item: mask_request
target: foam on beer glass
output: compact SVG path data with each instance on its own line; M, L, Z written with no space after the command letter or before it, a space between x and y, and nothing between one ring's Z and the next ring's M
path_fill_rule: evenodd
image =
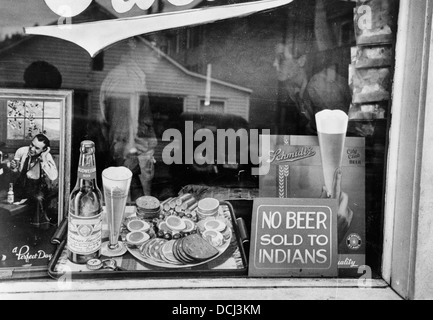
M348 124L348 117L346 113L340 110L325 110L316 114L316 123L318 134L322 163L325 185L330 196L335 197L333 184L335 175L337 169L341 168L345 141Z
M119 242L120 228L123 220L132 177L132 173L127 167L111 167L104 170L102 174L104 194L105 198L106 206L107 219L109 230L109 242L102 245L102 254L109 257L113 257L120 256L127 252L123 243Z
M121 183L128 180L132 178L132 173L128 168L124 167L111 167L104 170L102 176L107 179L103 182L107 184L107 187L115 187L119 186L119 182Z

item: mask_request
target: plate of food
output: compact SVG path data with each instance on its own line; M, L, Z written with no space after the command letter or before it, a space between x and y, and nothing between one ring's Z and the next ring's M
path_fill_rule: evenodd
M232 230L229 222L224 215L224 211L219 206L215 209L219 212L207 217L199 216L196 211L200 206L186 215L181 212L165 211L158 218L153 221L155 228L154 236L144 243L136 246L128 246L128 250L137 260L156 267L171 269L178 269L195 267L205 264L218 258L227 250L230 245L232 238Z

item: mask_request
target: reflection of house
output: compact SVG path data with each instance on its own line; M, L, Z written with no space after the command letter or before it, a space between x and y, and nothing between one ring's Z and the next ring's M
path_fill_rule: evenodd
M78 140L85 136L85 120L90 118L100 119L99 96L101 85L104 79L113 68L120 64L121 58L130 48L126 41L112 46L94 59L90 58L86 52L74 44L56 39L47 37L32 36L25 38L11 47L0 51L0 87L19 88L24 86L23 76L27 66L36 61L45 61L57 68L62 76L62 83L61 88L74 90L74 130L73 134L75 149ZM133 57L138 64L146 74L146 82L152 109L154 115L157 134L161 135L164 130L171 127L171 122L176 121L181 113L185 111L219 111L237 115L249 119L249 102L251 90L239 86L216 80L212 80L212 100L210 106L204 106L206 87L206 77L189 71L157 49L149 42L143 38L139 38ZM107 19L114 18L111 14L95 2L89 8L84 14L101 19Z

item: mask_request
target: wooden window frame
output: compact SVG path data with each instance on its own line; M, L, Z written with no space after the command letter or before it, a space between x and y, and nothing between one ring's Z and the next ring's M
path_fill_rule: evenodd
M433 249L431 245L432 237L428 226L433 224L433 218L430 211L433 207L433 199L429 192L433 191L433 170L431 165L433 158L433 136L430 129L433 124L433 115L431 106L433 102L433 86L432 23L433 0L400 0L399 24L396 48L396 58L392 113L389 144L386 189L385 211L384 244L382 271L383 278L404 299L416 299L433 298L433 276L431 272Z

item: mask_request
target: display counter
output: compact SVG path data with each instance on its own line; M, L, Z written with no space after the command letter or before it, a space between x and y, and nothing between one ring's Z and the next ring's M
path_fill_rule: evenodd
M3 282L0 286L0 299L60 299L133 299L156 300L268 300L311 300L350 300L354 299L367 300L397 300L401 299L383 280L371 280L371 287L365 288L359 287L359 280L329 279L302 280L298 279L279 279L213 278L197 279L187 278L185 279L160 279L102 280L58 281L48 280Z
M99 273L98 277L86 276L72 272L61 275L56 279L49 277L46 271L40 270L38 274L40 278L28 280L25 273L18 276L24 279L4 280L0 286L0 300L10 299L105 299L187 300L270 300L322 299L326 300L357 299L389 300L400 299L384 280L364 278L360 275L360 279L320 279L276 278L272 279L258 278L251 278L237 271L230 275L226 269L224 274L215 273L199 274L202 272L178 274L168 273L164 274L138 273L126 275L115 271L109 271L104 275ZM233 201L237 216L244 217L248 226L251 222L252 202L243 200ZM127 214L133 213L133 207L127 207ZM0 277L7 278L11 275L4 273Z

